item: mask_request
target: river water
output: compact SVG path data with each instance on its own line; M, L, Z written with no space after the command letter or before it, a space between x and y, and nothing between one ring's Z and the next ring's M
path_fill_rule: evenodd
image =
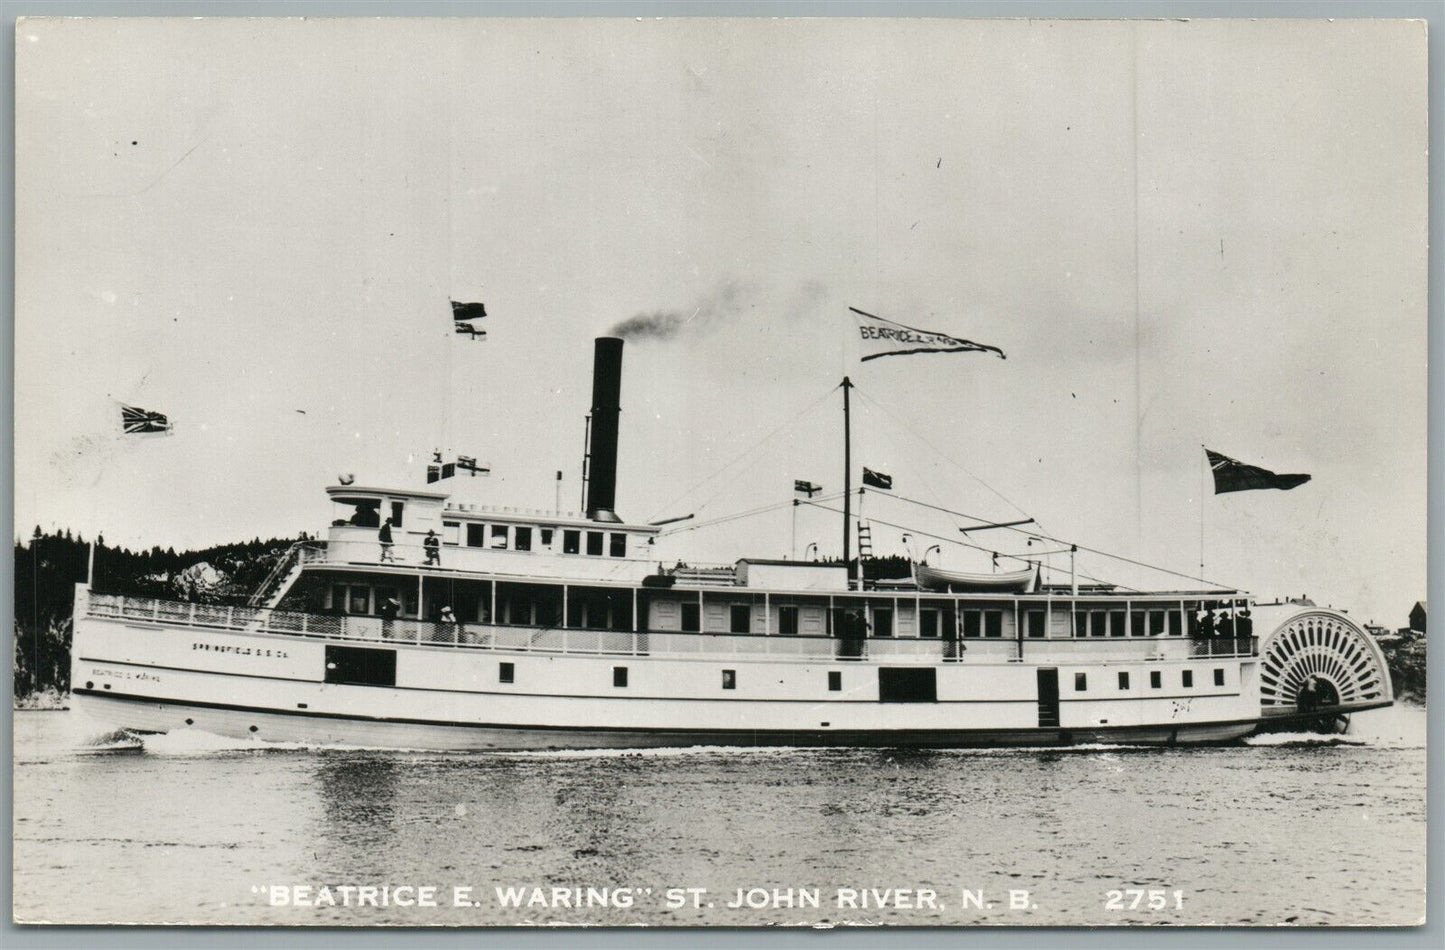
M1425 915L1425 711L1401 706L1360 715L1344 737L1270 736L1223 748L1152 750L1119 747L949 752L700 749L627 753L447 754L282 747L193 733L151 737L106 736L76 712L15 713L14 907L20 921L436 925L585 924L725 925L874 923L972 925L1073 924L1410 925Z

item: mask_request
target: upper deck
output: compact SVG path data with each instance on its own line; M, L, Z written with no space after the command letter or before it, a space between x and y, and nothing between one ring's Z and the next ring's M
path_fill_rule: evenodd
M566 580L638 583L655 569L651 546L659 529L655 526L591 521L575 513L456 503L446 493L332 485L326 489L336 511L328 531L325 552L310 557L308 564L369 564L424 567L462 573L507 576L543 576ZM381 526L389 518L392 542L384 546L380 538Z

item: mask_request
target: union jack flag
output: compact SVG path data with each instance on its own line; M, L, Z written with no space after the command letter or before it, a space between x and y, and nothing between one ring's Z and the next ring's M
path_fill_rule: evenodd
M123 433L129 435L168 434L173 433L173 424L165 414L126 405L121 405Z

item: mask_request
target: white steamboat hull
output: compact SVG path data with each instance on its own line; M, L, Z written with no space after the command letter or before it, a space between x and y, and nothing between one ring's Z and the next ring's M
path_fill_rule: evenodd
M76 706L103 723L144 733L193 728L225 736L295 743L438 750L630 748L708 745L757 746L1026 746L1097 742L1153 744L1223 743L1251 733L1266 719L1275 726L1300 719L1292 710L1261 711L1257 657L1084 657L1065 650L1051 659L1048 644L1029 644L1038 661L1022 662L984 653L954 662L825 658L542 654L534 652L334 640L85 617L76 626L72 683ZM338 651L358 651L394 662L388 685L325 682ZM926 678L930 694L924 698L889 695L888 679ZM1059 685L1051 697L1040 688L1045 678ZM1335 708L1340 713L1387 703Z
M76 696L75 705L89 717L112 726L140 733L167 733L189 728L232 738L262 738L272 742L404 750L455 751L521 751L668 748L712 746L768 747L885 747L948 748L1053 746L1096 743L1151 745L1186 745L1230 742L1257 731L1256 721L1180 725L1148 725L1078 730L1052 729L941 729L791 730L675 729L662 726L623 729L428 722L331 716L308 716L257 707L185 704L87 692Z

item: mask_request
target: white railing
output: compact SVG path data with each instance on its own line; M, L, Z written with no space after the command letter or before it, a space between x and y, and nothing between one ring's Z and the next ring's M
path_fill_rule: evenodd
M90 593L84 606L86 617L180 627L328 639L402 643L515 652L703 657L777 656L797 659L911 662L1020 662L1024 657L1036 661L1162 659L1155 651L1171 642L1194 647L1201 641L1149 639L1106 641L968 639L842 638L814 636L622 631L555 627L545 628L469 623L440 623L411 619L388 620L369 616L323 614L256 607L187 603L140 597ZM1205 656L1245 655L1256 646L1254 641L1211 640ZM1170 660L1190 655L1186 650Z

